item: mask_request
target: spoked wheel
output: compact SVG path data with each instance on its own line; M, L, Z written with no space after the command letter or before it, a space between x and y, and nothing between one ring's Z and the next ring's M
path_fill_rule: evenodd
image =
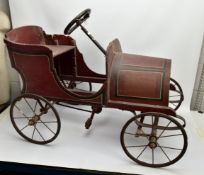
M92 85L91 82L76 81L63 80L62 83L65 88L77 89L81 91L90 91L91 93L92 89Z
M19 134L24 138L30 142L38 144L46 144L55 140L59 133L61 126L59 116L56 110L50 102L49 102L44 98L43 97L31 94L25 94L23 95L18 97L13 101L11 105L10 112L11 121L14 127Z
M175 110L177 110L180 106L182 102L184 99L184 95L181 87L177 81L171 78L170 79L170 84L169 99L169 107L170 107Z
M177 161L183 156L186 151L187 147L187 136L185 131L183 128L174 118L164 114L158 113L142 113L127 121L122 130L120 138L122 147L127 156L135 162L144 166L153 167L162 167L170 165ZM141 122L141 118L145 119Z

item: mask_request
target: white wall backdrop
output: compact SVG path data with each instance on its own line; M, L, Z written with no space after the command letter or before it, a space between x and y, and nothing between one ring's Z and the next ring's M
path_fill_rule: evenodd
M42 26L47 33L62 33L65 27L71 19L75 17L78 13L87 8L92 8L91 16L87 21L85 25L92 35L106 48L109 42L116 37L120 39L124 52L154 56L168 58L172 59L172 77L180 83L184 91L185 97L185 105L189 108L196 72L201 46L204 30L204 0L96 0L35 0L9 0L10 4L13 27L25 25L37 25ZM104 57L100 52L87 38L78 28L72 35L76 39L80 49L84 56L89 67L98 72L104 73Z
M47 33L63 33L65 27L71 19L75 17L78 13L87 8L92 8L91 16L88 20L85 25L90 32L101 44L105 48L112 39L116 37L120 39L124 52L168 58L172 58L172 77L176 79L182 86L185 94L185 105L186 107L177 112L188 120L186 128L189 140L189 146L185 156L177 163L167 168L155 169L145 167L137 165L131 162L126 156L119 145L120 132L123 125L133 115L129 112L123 112L116 110L108 109L104 109L102 113L96 117L90 130L84 130L84 124L88 117L88 115L78 111L62 107L58 107L63 126L60 134L56 141L47 146L34 145L27 142L22 141L12 127L8 117L9 111L5 111L1 126L0 138L5 141L1 145L0 157L5 161L11 161L24 163L41 164L55 166L90 169L121 172L127 173L176 175L181 174L189 175L194 174L202 174L203 170L203 157L204 151L203 140L201 141L194 128L195 124L189 111L190 101L193 89L197 66L204 32L204 0L9 0L10 4L13 27L18 27L24 25L38 25L44 28ZM104 73L104 56L100 52L79 29L71 35L76 39L80 49L83 54L87 63L93 70Z

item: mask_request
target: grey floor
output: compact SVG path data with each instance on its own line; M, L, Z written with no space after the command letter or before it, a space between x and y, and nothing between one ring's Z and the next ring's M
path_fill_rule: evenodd
M121 129L124 124L133 115L129 112L122 112L118 110L110 109L104 109L101 114L97 115L90 130L84 129L84 123L88 117L87 113L83 113L83 112L61 107L57 107L62 123L61 131L57 139L53 142L47 145L37 145L27 142L17 134L12 125L9 118L9 109L5 110L0 116L0 138L1 142L0 147L0 161L5 161L26 163L64 167L88 169L97 170L130 173L135 173L152 175L156 174L173 175L203 174L204 170L203 162L204 148L204 116L195 112L178 111L180 115L184 116L187 121L186 131L188 135L188 139L189 145L186 153L180 161L168 167L162 168L147 168L134 163L126 156L121 147L119 138Z

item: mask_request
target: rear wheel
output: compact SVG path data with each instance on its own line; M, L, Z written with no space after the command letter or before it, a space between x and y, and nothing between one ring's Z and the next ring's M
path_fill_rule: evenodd
M142 113L127 121L122 130L120 138L122 147L127 156L135 162L144 166L153 167L164 167L173 164L179 160L183 156L186 151L187 147L187 137L186 133L184 129L174 118L164 114L158 113ZM141 118L145 118L141 121Z
M170 79L170 84L169 99L169 107L170 107L175 110L177 110L180 106L182 102L184 99L184 95L181 87L177 81L171 78Z
M46 144L51 142L56 139L60 131L61 125L58 113L57 112L53 105L47 100L43 97L31 94L22 94L24 95L18 97L12 102L10 110L10 115L11 121L14 127L19 134L24 138L30 142L38 144Z

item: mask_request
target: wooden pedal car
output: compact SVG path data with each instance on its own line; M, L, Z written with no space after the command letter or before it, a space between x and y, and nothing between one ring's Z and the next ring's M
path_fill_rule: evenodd
M171 165L180 159L184 154L187 148L187 136L184 129L185 125L185 120L175 112L179 107L183 100L183 93L181 87L175 80L170 77L171 60L131 54L123 53L118 39L113 40L108 46L106 52L101 46L88 32L82 24L90 15L90 9L86 9L74 18L65 29L65 35L48 35L38 26L25 26L14 29L6 34L5 39L12 65L21 75L23 83L22 95L18 97L12 102L10 110L10 115L12 123L17 132L24 138L32 143L41 144L46 144L53 141L58 135L61 127L59 115L54 106L61 105L91 113L90 118L86 121L85 126L88 130L92 122L95 113L100 113L103 107L120 109L130 111L134 116L126 123L122 129L120 139L122 147L127 156L134 161L144 166L157 167L161 167ZM74 39L67 35L74 31L79 26L85 34L89 37L104 54L106 59L106 75L96 73L88 68L84 61L83 56L79 51L77 47ZM92 107L91 111L79 108L78 104L83 105L88 105ZM93 83L101 84L99 91L93 91L92 86Z

